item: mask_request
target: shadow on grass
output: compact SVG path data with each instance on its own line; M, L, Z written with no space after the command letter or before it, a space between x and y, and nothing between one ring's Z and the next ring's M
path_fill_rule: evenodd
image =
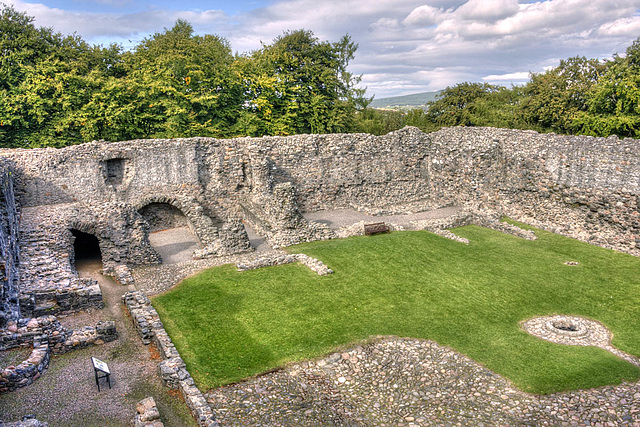
M208 283L192 292L186 292L175 298L171 298L171 303L166 305L155 303L163 300L163 296L159 296L154 299L154 304L163 321L165 328L172 338L191 375L198 384L209 384L213 378L224 374L229 384L256 374L256 365L269 369L273 355L269 348L257 341L239 317L242 315L244 297L240 289L236 292L228 292L212 283ZM197 330L197 334L186 334ZM202 310L205 306L211 308Z

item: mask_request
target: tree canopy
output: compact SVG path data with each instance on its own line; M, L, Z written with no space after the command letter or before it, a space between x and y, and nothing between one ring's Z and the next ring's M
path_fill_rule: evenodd
M541 131L599 136L618 135L624 137L640 137L640 37L627 48L624 56L615 54L611 60L589 59L585 57L574 57L562 60L558 66L541 73L532 73L529 80L524 86L508 88L477 83L462 83L444 90L438 99L428 104L428 116L439 126L488 126L530 129Z
M228 41L215 35L196 35L188 22L179 19L173 27L146 38L131 51L125 51L119 46L91 46L77 36L65 36L33 25L33 19L9 6L0 8L0 94L3 100L0 110L0 147L61 146L98 139L115 140L201 136L228 137L340 132L349 131L365 90L357 88L360 79L347 70L358 46L346 35L336 42L321 41L308 30L289 31L254 52L233 56Z

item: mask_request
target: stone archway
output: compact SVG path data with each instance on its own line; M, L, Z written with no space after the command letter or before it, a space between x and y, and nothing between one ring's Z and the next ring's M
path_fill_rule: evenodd
M101 259L101 252L98 238L94 234L88 233L73 228L69 230L74 238L73 246L74 252L74 260L76 261L88 259Z
M152 246L159 254L164 264L172 264L191 260L194 251L202 248L202 246L194 225L189 217L179 208L167 201L152 201L142 207L138 208L138 212L148 224L150 229L149 240Z
M149 225L150 229L150 232L153 232L182 227L187 227L192 228L192 225L184 213L178 208L168 203L152 202L138 209L138 213L142 216Z

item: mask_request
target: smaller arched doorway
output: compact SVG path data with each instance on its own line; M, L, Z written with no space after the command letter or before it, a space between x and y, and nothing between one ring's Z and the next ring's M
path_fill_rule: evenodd
M163 264L172 264L191 260L194 251L202 247L194 231L191 223L182 211L176 207L168 203L160 202L152 202L137 210L149 225L150 229L149 241L160 256Z
M75 229L70 229L73 239L73 260L75 269L79 272L93 270L97 267L102 268L102 257L98 239L95 235Z

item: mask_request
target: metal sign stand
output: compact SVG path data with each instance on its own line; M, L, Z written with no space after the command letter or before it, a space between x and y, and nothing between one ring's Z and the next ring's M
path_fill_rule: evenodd
M106 363L94 357L91 357L91 361L94 369L94 373L96 382L99 392L100 390L99 378L106 378L110 390L111 387L110 380L110 371Z

